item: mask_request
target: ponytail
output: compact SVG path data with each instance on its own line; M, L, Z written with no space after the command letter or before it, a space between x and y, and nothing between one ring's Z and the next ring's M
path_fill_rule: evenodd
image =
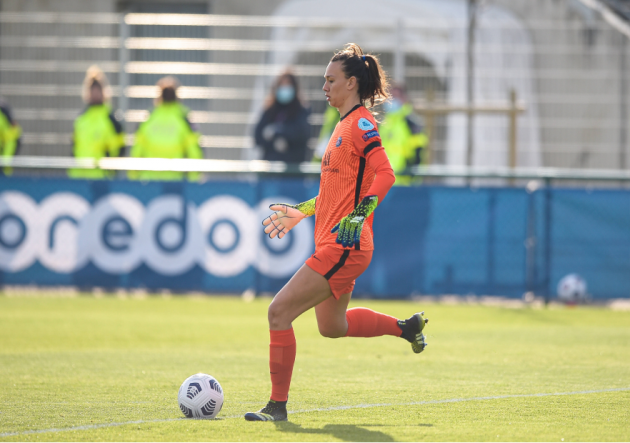
M348 43L344 48L333 55L330 62L342 61L342 70L346 78L355 77L357 80L359 97L362 105L369 109L370 108L385 101L389 98L389 83L386 74L381 65L378 58L374 55L368 54L364 54L361 48L355 43Z

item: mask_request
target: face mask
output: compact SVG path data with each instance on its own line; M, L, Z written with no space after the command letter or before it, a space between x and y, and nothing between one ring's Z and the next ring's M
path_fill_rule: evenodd
M386 112L395 112L401 109L403 105L402 101L398 100L400 99L393 98L392 100L385 103L384 107Z
M294 100L295 94L295 90L293 86L287 85L282 85L277 88L276 93L276 99L279 103L283 104L287 104Z

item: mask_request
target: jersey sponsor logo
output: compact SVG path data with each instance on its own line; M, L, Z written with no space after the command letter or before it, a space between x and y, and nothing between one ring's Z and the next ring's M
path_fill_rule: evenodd
M342 137L340 135L338 138L335 146L338 147L341 145L342 141Z
M323 161L322 163L324 167L328 166L330 161L331 152L327 150L324 156Z
M330 150L327 150L322 161L322 170L321 168L322 173L329 173L327 172L335 173L339 173L339 169L338 168L334 168L329 166L330 162L330 158L332 153Z
M379 131L374 130L373 131L367 132L362 135L362 139L365 141L369 140L371 138L375 137L380 136L378 132Z
M368 131L374 129L374 126L370 121L365 118L360 118L358 121L358 128L364 131Z

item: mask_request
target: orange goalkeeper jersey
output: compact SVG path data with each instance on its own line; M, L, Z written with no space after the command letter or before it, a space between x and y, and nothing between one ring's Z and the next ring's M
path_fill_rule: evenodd
M316 249L329 244L343 250L342 245L336 243L337 233L331 233L332 228L351 212L365 196L376 176L366 159L377 149L383 149L375 120L370 112L363 106L357 105L341 119L335 128L322 159L319 195L316 201L315 242ZM354 248L369 251L374 249L372 228L373 213L366 221L363 227L360 244Z

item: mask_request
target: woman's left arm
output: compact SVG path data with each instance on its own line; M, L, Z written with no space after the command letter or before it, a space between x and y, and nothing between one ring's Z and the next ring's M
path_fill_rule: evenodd
M367 162L376 174L374 181L366 193L366 198L370 196L375 196L378 198L378 202L382 202L383 200L395 181L395 175L385 151L381 146L370 153L367 158Z
M395 176L388 158L384 150L380 145L370 150L366 157L368 163L376 173L374 181L368 190L366 195L350 214L342 219L331 231L331 233L338 232L336 242L345 247L352 247L356 243L360 243L361 234L364 222L372 213L380 202L382 202L395 180Z

